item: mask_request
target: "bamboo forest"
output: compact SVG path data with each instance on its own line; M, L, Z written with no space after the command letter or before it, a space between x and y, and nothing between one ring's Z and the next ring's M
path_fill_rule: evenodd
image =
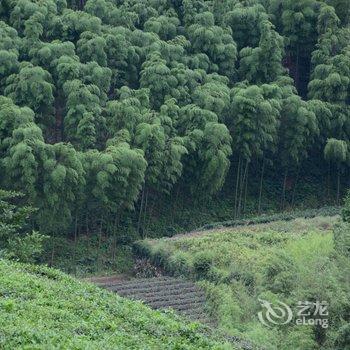
M0 349L185 349L350 350L350 150L350 0L0 0Z

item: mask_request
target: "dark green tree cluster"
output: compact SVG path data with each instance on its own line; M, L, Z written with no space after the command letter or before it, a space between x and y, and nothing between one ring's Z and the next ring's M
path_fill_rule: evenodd
M295 175L311 157L318 168L338 172L337 201L341 193L342 174L349 170L350 114L350 39L349 16L343 13L347 1L289 0L190 0L70 0L2 0L0 8L0 185L7 189L23 191L38 210L35 223L41 231L52 234L65 231L76 232L108 229L114 233L120 223L128 218L140 229L147 227L147 218L159 203L159 199L188 193L194 198L209 198L218 193L227 182L232 183L231 193L235 203L232 215L239 216L245 209L251 181L258 183L256 194L259 211L267 171L284 174L281 184L281 206L285 206L290 177Z
M48 237L42 235L37 232L33 231L29 234L30 228L30 218L35 210L31 206L17 205L23 195L15 192L0 190L0 258L4 258L17 260L28 263L32 263L39 257L43 250L43 243Z

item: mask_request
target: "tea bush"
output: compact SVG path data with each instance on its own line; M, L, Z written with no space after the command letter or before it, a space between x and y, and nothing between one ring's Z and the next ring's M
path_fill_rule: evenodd
M206 334L207 330L198 324L191 323L170 312L161 312L152 310L139 302L130 301L90 284L80 282L56 270L44 267L27 265L0 260L0 348L4 350L25 349L128 349L232 349L233 346L210 335L211 340Z
M205 278L208 274L208 273L212 266L214 259L214 257L212 253L208 251L202 251L204 252L199 252L194 255L194 260L193 264L195 273L198 278Z

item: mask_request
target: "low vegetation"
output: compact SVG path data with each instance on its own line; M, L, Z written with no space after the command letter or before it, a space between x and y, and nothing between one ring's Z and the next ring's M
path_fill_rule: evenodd
M207 232L201 232L154 241L150 240L137 243L138 250L172 274L190 276L195 279L206 289L212 316L217 319L220 327L230 334L245 338L269 349L287 350L294 349L306 350L319 349L348 349L350 294L350 271L349 250L344 251L344 247L349 247L348 223L337 224L339 217L334 217L318 217L311 219L297 219L290 221L278 221L266 224L217 229ZM305 326L281 325L273 325L269 328L260 323L257 316L261 308L259 299L272 302L281 301L295 309L298 301L327 301L330 325L327 329L316 325Z
M190 323L170 312L166 313L152 310L138 302L129 301L90 284L80 282L56 270L44 267L15 263L0 259L0 348L5 350L22 349L151 349L233 349L231 345L211 339L204 334L204 328L198 324Z
M180 278L165 277L139 278L128 280L118 280L99 284L109 290L116 292L120 295L131 299L144 301L148 305L155 309L172 309L181 314L193 320L202 322L210 325L210 321L206 316L205 304L206 300L204 291L199 288L193 282Z

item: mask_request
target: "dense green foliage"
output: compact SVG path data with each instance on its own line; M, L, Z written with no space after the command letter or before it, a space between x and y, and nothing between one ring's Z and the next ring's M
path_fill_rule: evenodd
M59 0L2 0L0 11L0 187L25 193L33 207L38 208L34 226L47 235L103 231L115 238L121 227L132 226L145 236L163 204L190 195L192 199L205 201L213 197L225 186L225 195L231 202L231 217L240 217L248 208L249 196L260 197L256 210L263 209L264 192L269 189L274 199L279 196L282 208L295 201L295 194L300 172L305 180L312 174L320 180L329 176L327 200L331 200L332 172L337 172L336 199L338 203L344 187L344 173L349 170L350 111L349 20L347 1L338 0L224 0L171 1L167 0Z
M28 229L28 220L33 212L33 208L27 206L19 207L12 203L21 196L20 194L1 190L0 191L0 258L8 258L22 261L23 262L33 262L43 253L43 243L46 237L34 231L30 233L26 232Z
M342 213L342 222L335 228L334 233L334 243L336 251L341 255L345 256L346 258L350 258L350 202L350 191L346 198L345 204Z
M143 241L137 247L172 273L184 274L200 280L207 289L213 314L225 331L273 349L344 349L350 345L349 306L350 198L342 214L343 220L331 233L330 218L315 228L303 220L279 223L275 219L292 220L300 214L266 215L247 220L253 213L284 211L296 207L339 206L348 185L350 166L350 4L344 0L0 0L0 189L0 243L0 258L33 262L39 260L77 274L93 273L101 270L128 271L132 264L130 243L139 238L175 233L211 222L220 222L205 228L225 227L229 231L157 242ZM34 347L45 348L137 348L222 348L198 333L198 327L151 311L72 280L56 271L0 261L0 348ZM291 303L304 298L328 300L330 307L331 327L326 330L315 327L276 327L266 329L256 321L259 297ZM270 225L258 228L252 224L266 222ZM333 215L339 209L332 207L326 212ZM310 211L301 216L314 217L316 212Z
M231 345L212 340L204 335L205 329L198 324L190 323L172 313L167 314L152 310L138 302L129 301L95 286L80 282L56 270L37 266L23 265L0 260L0 293L2 297L0 301L0 347L5 350L20 349L116 349L232 349Z
M298 219L291 221L278 221L268 224L221 229L210 232L201 232L159 240L147 240L139 243L137 247L155 263L162 266L172 274L190 276L198 280L207 290L212 317L217 318L220 327L230 334L248 339L267 349L289 350L294 349L312 350L316 349L339 350L348 349L350 293L349 226L337 225L337 217L317 217L312 219ZM330 327L326 329L319 325L297 326L292 322L286 325L272 325L265 327L259 321L257 315L261 308L258 298L272 302L281 301L294 308L298 301L328 301ZM335 224L334 245L332 230Z

